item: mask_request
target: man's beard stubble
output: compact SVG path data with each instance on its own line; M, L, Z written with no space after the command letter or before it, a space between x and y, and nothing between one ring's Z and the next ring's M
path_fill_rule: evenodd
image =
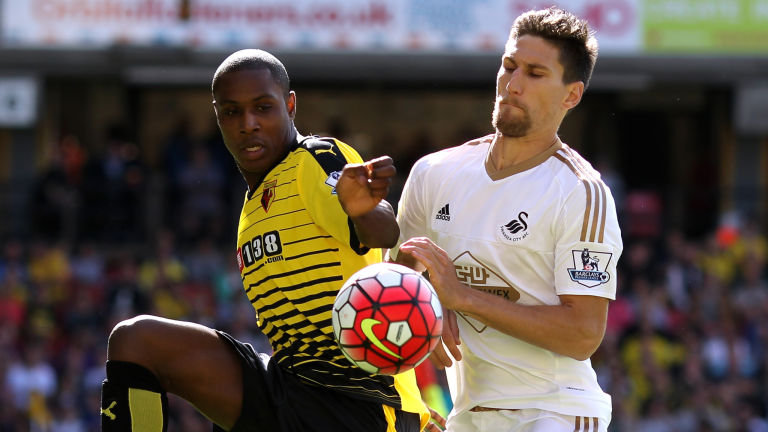
M500 112L500 105L497 100L494 105L494 109L492 115L492 126L500 133L505 136L517 138L527 135L531 127L531 121L527 111L523 110L523 118L515 118L503 117Z

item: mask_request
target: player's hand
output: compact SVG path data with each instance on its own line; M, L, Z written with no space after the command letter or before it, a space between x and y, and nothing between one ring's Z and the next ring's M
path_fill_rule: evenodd
M399 252L411 255L426 268L429 274L429 279L436 291L439 299L444 308L449 309L462 310L458 307L464 299L469 288L458 280L454 263L444 250L438 246L427 237L414 237L402 243Z
M431 418L429 422L424 429L424 431L431 432L440 432L445 429L446 421L442 416L431 408L427 407L430 413Z
M420 273L424 273L426 271L426 267L413 257L413 255L408 254L401 251L398 255L394 262L403 265L412 269Z
M437 345L430 355L429 359L436 368L441 369L451 366L453 362L451 356L457 361L461 360L462 356L458 346L461 342L460 341L458 325L456 314L454 311L443 308L443 315L442 343ZM446 353L445 348L450 352L450 356Z
M396 173L392 158L388 156L384 156L359 164L346 164L336 185L336 191L343 210L351 217L358 217L371 211L388 195L390 186Z

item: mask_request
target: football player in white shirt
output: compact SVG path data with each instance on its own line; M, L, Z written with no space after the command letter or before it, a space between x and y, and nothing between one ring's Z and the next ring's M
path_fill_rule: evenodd
M586 22L563 10L552 8L524 13L514 22L497 77L496 98L492 121L496 133L424 157L414 165L399 202L398 221L402 232L397 246L390 251L390 258L415 268L426 269L446 312L443 340L449 354L440 345L432 355L433 362L447 371L454 407L447 421L448 431L524 431L539 432L606 431L611 418L611 397L600 388L589 359L603 340L609 301L616 298L616 265L623 248L613 197L597 171L583 158L559 139L557 132L567 112L579 104L597 58L597 43Z

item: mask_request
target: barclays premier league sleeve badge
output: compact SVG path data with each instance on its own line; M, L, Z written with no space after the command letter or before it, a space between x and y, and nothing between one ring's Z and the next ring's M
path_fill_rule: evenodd
M341 176L342 172L340 171L335 171L330 173L325 182L325 184L331 187L332 189L332 194L336 194L336 186Z
M590 251L587 247L582 250L572 250L574 267L567 269L571 280L584 286L591 288L606 283L610 280L610 275L606 270L609 266L612 257L612 253Z

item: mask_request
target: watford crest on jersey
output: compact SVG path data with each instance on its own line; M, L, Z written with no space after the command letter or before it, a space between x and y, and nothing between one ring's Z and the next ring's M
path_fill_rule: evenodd
M261 199L261 204L264 211L268 212L271 205L274 201L275 197L275 192L277 180L272 181L264 183L263 188Z

